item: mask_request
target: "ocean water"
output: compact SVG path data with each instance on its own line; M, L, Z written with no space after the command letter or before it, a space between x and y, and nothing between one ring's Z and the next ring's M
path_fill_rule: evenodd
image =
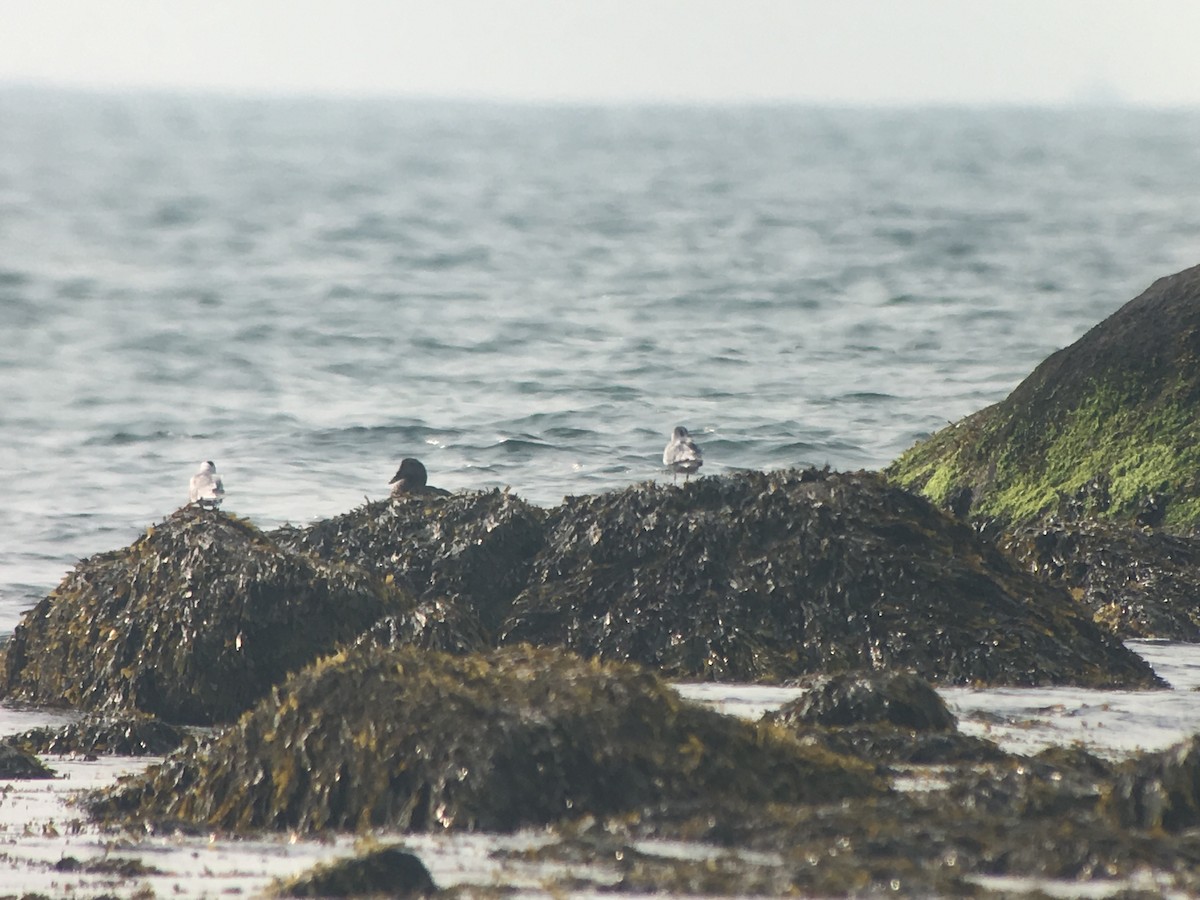
M214 459L227 484L227 508L265 527L331 516L383 495L400 457L421 457L436 484L453 490L506 486L539 505L663 476L660 454L674 424L688 425L707 454L703 474L826 463L838 468L881 467L924 434L1003 397L1046 355L1073 340L1159 277L1200 261L1200 111L964 109L840 110L782 106L689 108L552 107L400 101L65 93L0 89L0 634L82 556L122 546L186 500L187 479L201 460Z

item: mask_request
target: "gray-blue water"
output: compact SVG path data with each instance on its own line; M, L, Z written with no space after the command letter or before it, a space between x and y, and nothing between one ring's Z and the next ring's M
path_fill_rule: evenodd
M790 107L630 109L56 93L0 90L0 632L83 555L122 546L187 499L187 480L201 460L214 459L227 484L226 507L266 527L334 515L385 492L400 457L423 458L435 484L452 489L505 486L540 504L662 476L660 454L674 424L687 425L706 452L703 473L828 463L837 468L881 467L925 433L1003 397L1046 355L1074 339L1160 276L1200 261L1200 112L1003 110L845 111Z

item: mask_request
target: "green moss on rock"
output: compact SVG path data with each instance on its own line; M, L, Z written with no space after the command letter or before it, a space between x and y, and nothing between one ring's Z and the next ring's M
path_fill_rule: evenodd
M566 646L584 655L639 662L677 678L775 682L810 672L905 669L939 682L1004 684L1159 685L1148 664L1100 630L1066 593L1038 582L965 525L876 474L804 470L701 478L681 488L646 484L599 496L572 498L550 516L545 548L535 559L527 588L517 599L502 640Z
M411 606L412 601L376 576L350 566L324 566L310 557L281 547L248 522L218 511L185 507L150 529L129 547L82 560L55 590L24 617L4 651L0 690L6 698L96 710L141 710L173 723L208 724L234 719L284 677L361 632L384 615Z
M654 674L636 667L589 662L559 651L519 647L481 655L451 655L408 648L371 648L328 658L294 677L203 750L177 756L94 806L96 813L177 820L230 829L358 829L386 827L412 831L459 829L505 831L588 815L602 816L690 808L722 797L744 804L841 800L880 792L881 787L862 763L801 746L782 731L737 720L684 701Z
M1088 511L1104 518L1133 523L1153 508L1155 521L1174 529L1187 529L1200 522L1200 376L1200 266L1160 280L1070 346L1050 356L1002 402L970 416L911 448L886 470L891 479L924 494L939 505L1011 525L1025 524L1057 510L1090 482L1100 478L1110 486L1106 502Z

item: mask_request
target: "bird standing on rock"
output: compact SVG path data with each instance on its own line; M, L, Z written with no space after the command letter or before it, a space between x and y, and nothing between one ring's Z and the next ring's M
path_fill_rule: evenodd
M392 486L391 493L392 498L416 494L431 494L445 497L449 492L439 488L427 486L427 472L425 466L418 460L414 458L404 458L401 463L396 473L389 482Z
M189 502L198 505L202 508L209 508L216 509L222 501L225 493L221 476L216 474L215 464L211 461L204 461L197 472L191 477L189 487Z
M663 453L663 465L673 472L673 483L680 472L685 473L685 481L703 465L702 452L690 436L688 430L681 425L674 428L671 440L666 446Z

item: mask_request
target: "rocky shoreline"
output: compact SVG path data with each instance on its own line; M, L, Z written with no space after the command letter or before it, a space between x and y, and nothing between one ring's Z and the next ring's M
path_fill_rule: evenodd
M1161 689L1165 684L1122 637L1198 638L1200 482L1189 468L1197 428L1179 412L1200 395L1193 354L1200 349L1200 267L1163 280L1032 374L1008 399L917 445L883 474L810 469L704 477L676 487L648 483L539 510L509 492L399 495L311 525L268 532L221 510L183 507L125 548L83 560L19 625L0 657L0 698L92 713L68 730L11 737L5 744L9 778L39 777L36 753L171 753L163 764L88 801L91 814L111 828L297 832L552 830L547 856L616 855L625 861L620 891L843 894L892 890L959 895L982 893L972 876L998 874L1090 879L1152 870L1182 892L1200 891L1200 753L1195 740L1116 764L1069 748L1022 757L960 732L932 685ZM419 860L385 848L279 889L292 896L438 892ZM682 699L665 680L797 685L802 699L757 723L739 722ZM648 838L700 842L732 851L726 869L649 859L634 846ZM932 791L897 791L896 781L935 764L945 785ZM771 865L750 863L746 852L774 854Z

